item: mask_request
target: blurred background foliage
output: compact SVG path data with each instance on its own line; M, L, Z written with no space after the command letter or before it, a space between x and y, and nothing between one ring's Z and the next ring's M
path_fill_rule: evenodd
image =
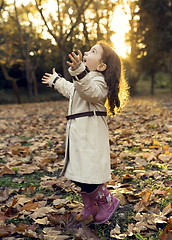
M126 34L126 41L129 51L123 60L126 71L126 76L129 82L131 95L163 94L171 94L172 90L172 0L84 0L34 0L30 1L12 0L0 0L0 103L17 103L39 101L45 101L62 99L62 96L41 84L41 78L44 72L51 72L53 67L67 79L70 80L66 63L70 52L79 49L83 52L87 50L98 41L105 40L110 46L114 47L111 36L115 34L111 27L115 18L115 10L120 4L123 8L124 13L129 14L128 22L129 26L129 30ZM119 27L121 23L119 20Z

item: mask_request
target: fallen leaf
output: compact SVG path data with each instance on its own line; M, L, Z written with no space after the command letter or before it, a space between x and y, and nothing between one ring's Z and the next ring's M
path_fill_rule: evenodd
M162 215L166 216L168 214L172 212L171 203L170 203L163 209L162 214Z
M39 203L37 202L32 203L34 202L32 201L31 201L27 203L21 208L21 211L26 210L27 211L31 211L37 208Z
M33 219L35 220L35 219L44 217L48 214L47 213L51 212L55 212L54 208L52 207L44 207L40 208L35 209L35 210L32 214L28 215Z
M0 225L0 237L3 237L8 236L13 232L14 228L13 226Z
M50 239L55 240L64 240L70 236L64 235L60 235L63 233L55 228L51 227L47 227L43 229L44 236L44 240L52 240Z
M120 234L121 232L120 227L117 223L115 227L115 228L111 230L110 235L110 237L113 237L115 233L116 236L116 234Z
M5 166L1 166L3 167L0 167L0 177L4 176L5 175L11 174L15 174L15 171L12 170Z
M8 199L9 195L9 190L6 186L3 192L2 190L0 193L0 202L6 201Z

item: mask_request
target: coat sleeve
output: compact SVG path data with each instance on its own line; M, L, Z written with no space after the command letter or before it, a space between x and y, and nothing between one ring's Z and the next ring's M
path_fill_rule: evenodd
M54 73L51 77L49 81L49 86L52 87L53 87L65 97L70 98L71 95L73 91L74 85L74 84L68 81L67 80L56 73Z
M105 81L104 77L101 73L97 73L93 78L91 72L89 72L82 78L74 81L74 86L77 91L82 99L95 104L100 102L104 102L107 96L108 92L108 87ZM81 64L77 70L73 71L72 72L70 68L69 71L69 72L72 76L76 76L78 75L83 71L85 70L85 67L83 63L81 63Z

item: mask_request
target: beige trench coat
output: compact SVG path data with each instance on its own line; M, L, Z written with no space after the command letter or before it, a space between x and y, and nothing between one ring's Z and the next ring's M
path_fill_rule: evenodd
M95 116L89 117L87 116L70 120L67 122L66 137L65 165L61 175L65 175L68 179L79 182L91 184L100 184L109 181L111 177L110 172L110 161L109 138L108 130L105 116ZM56 81L54 88L66 97L69 98L69 106L68 113L69 115L89 111L106 111L104 105L108 91L107 85L102 74L94 71L88 73L85 77L72 83L61 77ZM76 76L86 69L83 63L74 71L68 70L72 76ZM51 87L53 81L59 74L54 73L50 79L49 84Z

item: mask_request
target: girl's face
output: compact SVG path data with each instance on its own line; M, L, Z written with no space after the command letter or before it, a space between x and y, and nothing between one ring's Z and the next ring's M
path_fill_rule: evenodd
M103 52L103 48L98 44L94 45L90 50L90 51L84 53L83 62L85 65L86 66L87 66L90 71L96 71L96 70L100 71L104 71L106 68L106 64L102 63L101 59L102 57Z

